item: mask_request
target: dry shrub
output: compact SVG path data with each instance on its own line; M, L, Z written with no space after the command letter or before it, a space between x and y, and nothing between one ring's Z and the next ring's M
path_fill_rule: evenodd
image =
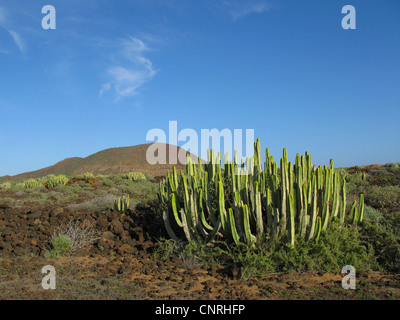
M54 240L62 236L68 237L71 241L70 246L70 254L71 254L85 247L94 243L100 239L99 235L95 228L95 223L85 220L82 222L79 220L70 220L68 224L64 226L61 226L54 231L52 239L52 243L54 243Z

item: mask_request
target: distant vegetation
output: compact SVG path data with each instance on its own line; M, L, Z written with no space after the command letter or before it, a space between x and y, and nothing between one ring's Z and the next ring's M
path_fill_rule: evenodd
M3 193L0 198L0 203L11 204L15 206L42 204L63 206L66 205L76 209L86 209L103 210L106 208L114 208L114 204L115 198L129 195L132 199L128 207L133 208L138 202L155 200L157 196L156 191L157 186L152 182L154 177L138 172L132 172L123 174L104 176L87 172L81 175L72 176L68 177L64 175L50 175L35 179L29 179L18 182L10 181L0 184L0 189Z

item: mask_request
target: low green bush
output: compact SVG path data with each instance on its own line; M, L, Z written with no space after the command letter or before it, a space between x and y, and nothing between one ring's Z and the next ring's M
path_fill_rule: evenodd
M105 178L101 178L100 185L108 186L110 187L115 186L115 184L113 180L107 177L103 177Z
M400 272L400 212L391 212L377 220L366 218L362 225L361 234L363 242L370 244L373 248L375 253L375 258L383 270L394 272Z
M58 235L52 239L51 248L50 250L46 252L45 257L50 258L55 258L59 256L59 255L68 254L70 253L72 245L72 239L69 237L65 235Z
M384 218L382 212L367 205L366 204L364 211L364 219L371 222L378 222L382 219Z
M71 249L71 246L72 242L71 238L65 235L60 235L56 237L55 237L52 243L53 249L59 252L60 253L69 253Z
M273 272L286 272L321 271L339 273L344 265L352 265L359 271L377 270L381 267L376 261L373 247L364 242L359 232L358 227L341 224L337 222L333 222L329 232L322 233L319 242L307 241L301 237L297 237L295 247L287 246L287 234L276 241L265 238L252 249L243 244L236 246L230 246L223 242L216 242L213 247L193 242L185 243L172 240L161 240L155 253L159 257L163 259L174 258L197 258L205 265L210 265L220 263L227 265L239 270L241 278L247 279L252 276L260 277Z
M346 193L359 196L360 194L364 193L365 188L370 185L367 179L364 179L362 174L360 173L356 173L358 174L347 175L346 178Z
M387 208L391 208L400 206L400 188L395 186L380 187L378 186L370 186L364 189L365 195L365 200L366 204L370 206L370 207L382 209Z

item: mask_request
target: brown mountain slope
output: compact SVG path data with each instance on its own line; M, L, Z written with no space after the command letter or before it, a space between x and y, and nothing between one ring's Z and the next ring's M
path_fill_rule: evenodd
M154 176L160 176L164 175L173 168L174 164L169 164L169 151L172 147L172 152L178 155L178 151L186 154L185 150L176 146L167 144L157 143L160 151L165 150L166 154L167 164L156 164L152 165L147 162L146 157L146 151L151 144L144 144L128 147L122 147L106 149L84 158L75 157L73 158L68 158L53 165L36 171L28 172L10 177L6 180L17 180L33 178L38 178L50 174L65 174L70 176L80 174L87 172L91 172L95 174L104 174L104 175L125 173L135 171ZM184 169L184 164L179 163L175 165L179 171ZM191 154L192 158L197 160L197 157ZM162 153L156 154L156 156L162 156Z

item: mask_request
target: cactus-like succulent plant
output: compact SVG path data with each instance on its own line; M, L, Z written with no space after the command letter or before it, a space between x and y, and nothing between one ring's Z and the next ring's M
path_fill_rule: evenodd
M35 179L29 179L23 182L25 189L31 189L41 187L43 187L43 184L37 180Z
M127 179L132 179L130 180L135 181L146 180L146 176L143 173L139 172L131 172L127 173L124 177Z
M129 194L124 196L115 198L114 201L114 210L115 210L122 213L127 212L127 211L129 208L130 203L130 199Z
M187 241L208 242L213 241L217 236L232 244L244 243L252 246L264 233L275 239L287 233L290 246L294 246L297 235L309 241L318 241L322 232L327 232L330 222L334 219L345 224L346 202L346 183L335 170L332 159L329 166L314 166L308 151L302 156L297 154L294 164L288 160L286 147L284 150L279 169L267 147L264 168L261 161L260 142L258 138L254 144L254 157L239 161L235 152L234 161L229 161L229 154L225 154L223 168L221 166L221 153L215 154L214 150L208 150L208 161L204 164L200 161L196 164L188 157L185 172L177 173L176 168L160 182L158 197L166 209L163 214L166 230L172 239L179 239L178 234L184 234ZM361 195L358 207L356 201L351 210L354 224L362 221L365 196ZM175 232L183 228L181 233Z
M49 175L48 179L45 184L45 186L49 189L51 189L60 186L64 186L68 183L69 179L64 175L60 175L56 176L52 175L51 176Z

